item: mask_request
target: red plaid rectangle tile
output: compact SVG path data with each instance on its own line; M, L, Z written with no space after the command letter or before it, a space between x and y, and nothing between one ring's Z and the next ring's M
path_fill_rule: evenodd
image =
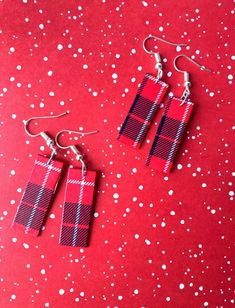
M86 175L82 175L82 170L80 169L70 168L67 179L66 188L65 199L63 209L63 214L61 230L60 239L60 244L68 246L80 247L84 247L88 246L89 232L90 225L92 214L92 207L94 191L96 175L96 171L87 171Z
M151 123L155 115L157 110L160 105L168 87L166 83L157 80L157 78L149 74L146 74L140 87L138 91L134 101L124 122L122 125L118 138L122 142L132 146L139 149L145 137Z
M23 195L20 203L18 207L17 212L12 225L13 228L17 228L23 230L25 234L31 234L36 236L39 234L47 214L55 191L60 177L63 164L62 162L52 159L49 165L48 162L49 158L44 156L38 155L35 161L33 169L30 178Z
M183 105L181 105L182 101L181 99L173 97L168 103L165 110L160 123L153 143L148 157L145 164L157 170L161 171L165 173L169 173L171 169L176 154L179 147L193 108L193 103L185 101Z

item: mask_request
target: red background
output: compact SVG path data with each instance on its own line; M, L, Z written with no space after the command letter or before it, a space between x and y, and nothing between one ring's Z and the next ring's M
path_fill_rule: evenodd
M232 106L234 61L235 57L231 50L234 45L234 14L233 1L149 1L54 1L6 0L0 2L0 74L1 148L0 152L1 182L0 237L1 241L0 264L1 307L220 307L231 307L234 303L234 185L234 110ZM35 238L16 233L10 227L36 155L50 153L43 140L26 136L22 121L33 116L61 113L68 109L71 114L58 120L38 121L32 123L31 129L35 132L46 130L53 135L62 128L91 130L98 129L100 134L85 137L76 141L73 135L66 141L78 143L86 155L89 168L100 171L95 204L95 215L89 248L82 249L59 246L58 242L65 182L63 177L42 236ZM213 73L203 72L183 58L178 64L191 73L192 89L191 100L196 104L186 139L181 149L171 174L167 176L145 167L144 163L162 113L161 108L141 150L135 150L124 145L116 140L119 129L136 93L138 85L146 72L156 74L153 57L145 53L142 47L142 40L150 33L172 41L188 43L189 47L180 51L173 47L157 41L157 45L164 61L164 81L170 84L170 91L179 97L183 90L183 75L176 72L172 64L174 57L181 52L192 56L200 63L212 69ZM59 157L67 162L73 162L74 154L61 152ZM62 50L57 49L58 44L62 44Z

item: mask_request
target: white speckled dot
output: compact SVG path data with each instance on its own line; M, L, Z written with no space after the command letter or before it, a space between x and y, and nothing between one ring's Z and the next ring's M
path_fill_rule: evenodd
M63 48L63 45L62 44L58 44L57 47L57 48L60 52Z
M61 295L64 295L65 291L65 290L61 288L59 291L60 296Z
M119 194L118 193L114 193L113 196L114 199L118 199L119 198Z

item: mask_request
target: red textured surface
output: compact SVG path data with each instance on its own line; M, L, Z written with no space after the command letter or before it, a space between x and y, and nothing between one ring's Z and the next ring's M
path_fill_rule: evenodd
M234 125L233 88L234 56L233 52L234 40L234 10L232 1L142 1L13 1L6 0L0 2L0 78L1 148L0 152L1 184L0 237L1 241L0 266L0 307L224 307L231 307L234 303ZM22 120L32 116L63 112L69 109L70 115L57 120L37 121L38 126L32 125L33 131L46 130L52 135L63 128L91 130L99 129L100 133L75 140L75 135L63 141L68 144L72 141L80 144L80 149L86 154L89 168L100 172L90 247L82 249L58 245L66 176L64 174L44 231L38 239L18 233L10 228L17 207L37 154L50 154L41 138L31 138L25 135ZM163 110L159 112L141 150L132 149L116 140L118 130L128 111L145 73L155 74L154 58L145 53L142 47L142 40L150 33L177 42L189 43L190 47L180 49L158 42L164 65L163 81L170 84L170 91L179 97L182 93L183 75L176 72L172 66L173 57L183 51L214 71L211 73L200 71L197 67L183 59L178 62L181 68L187 68L191 75L192 87L191 99L195 104L186 139L181 149L172 173L167 177L145 166L146 159ZM74 162L74 154L63 152L57 157L67 162ZM58 51L57 44L62 44L63 48Z

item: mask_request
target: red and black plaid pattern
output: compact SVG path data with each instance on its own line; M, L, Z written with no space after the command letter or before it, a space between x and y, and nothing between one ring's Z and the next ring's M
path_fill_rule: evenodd
M60 244L68 246L77 246L84 247L88 246L89 230L92 213L92 206L94 191L96 175L96 171L87 171L86 175L82 175L82 170L80 169L71 168L68 174L66 188L65 199L63 209L63 214L61 230L60 239Z
M191 113L193 108L193 103L186 101L181 107L182 100L178 98L173 97L168 103L165 110L160 123L146 163L146 164L153 168L165 173L169 173L171 168L178 149L182 140L183 135L185 131Z
M41 229L47 214L54 193L58 183L63 165L63 163L52 159L50 163L51 164L47 164L49 159L50 158L38 155L37 159L35 161L33 169L28 183L17 210L17 212L13 222L12 227L21 229L27 234L31 234L37 236Z
M167 90L168 86L167 84L161 81L158 81L156 77L146 74L140 87L138 91L134 101L126 118L121 128L118 138L120 141L139 149L141 145L152 121L161 102Z

